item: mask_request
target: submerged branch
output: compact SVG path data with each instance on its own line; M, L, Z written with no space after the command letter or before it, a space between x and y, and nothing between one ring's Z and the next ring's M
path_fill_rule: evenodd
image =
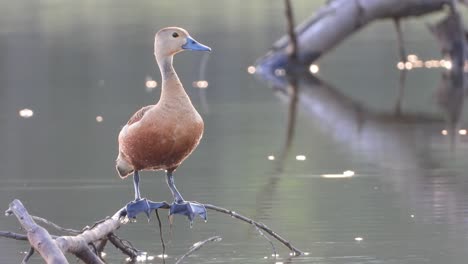
M218 242L222 240L223 239L219 236L214 236L207 239L196 243L190 248L188 252L187 252L178 259L175 263L176 264L178 264L182 262L184 258L185 258L193 253L198 250L206 244L210 242ZM163 258L164 260L164 256L163 254Z
M108 234L108 240L118 249L123 253L128 256L133 260L138 256L138 250L128 241L122 239L117 236L113 233Z

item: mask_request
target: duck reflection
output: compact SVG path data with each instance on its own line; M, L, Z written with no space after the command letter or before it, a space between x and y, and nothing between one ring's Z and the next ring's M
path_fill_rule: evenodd
M468 48L466 38L467 38L459 13L452 7L448 15L433 25L428 25L428 29L438 42L442 55L446 57L450 58L449 71L443 72L440 83L437 90L436 96L438 104L443 110L448 123L449 128L448 132L450 135L452 148L454 148L456 131L456 126L459 121L468 84L467 77L466 61L468 57Z
M450 136L452 149L455 147L455 139L457 132L457 124L459 123L464 104L465 94L464 87L457 86L457 82L454 81L454 76L449 72L443 72L438 86L436 92L436 97L438 105L442 110L443 114L444 113L448 128L447 132Z

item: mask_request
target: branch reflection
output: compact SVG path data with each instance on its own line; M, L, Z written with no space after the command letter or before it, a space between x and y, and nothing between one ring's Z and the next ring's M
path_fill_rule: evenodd
M464 104L463 89L457 86L460 82L451 80L451 74L443 73L438 91L436 95L444 116L423 113L387 112L380 112L373 110L344 94L338 89L306 72L298 73L292 78L288 76L275 75L261 76L266 73L261 67L257 67L257 73L260 78L268 81L274 88L278 97L284 101L295 102L289 98L294 95L290 93L291 79L297 80L298 91L296 100L298 105L311 122L316 123L319 130L330 137L359 159L377 166L387 177L382 180L391 184L409 204L409 208L414 208L416 214L423 209L433 210L434 203L444 203L451 207L456 206L458 199L468 200L468 193L446 183L456 181L455 174L450 169L446 155L457 142L461 142L457 136L456 130ZM258 193L257 200L258 213L263 214L269 206L284 175L279 174L273 176ZM286 134L281 156L285 156L293 143L289 133ZM295 107L289 106L289 125L295 125ZM278 172L282 172L286 161L284 157L278 164L279 168ZM441 131L450 131L451 141ZM404 82L400 82L400 91L404 86ZM420 201L429 202L421 206ZM439 150L445 146L446 152ZM295 128L288 128L289 132ZM402 101L402 96L397 100Z

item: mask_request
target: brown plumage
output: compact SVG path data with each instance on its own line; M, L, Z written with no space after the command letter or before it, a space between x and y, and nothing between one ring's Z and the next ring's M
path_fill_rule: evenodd
M116 167L120 176L124 178L134 171L143 170L164 170L173 171L184 161L197 146L203 134L204 124L201 117L192 104L181 83L172 65L173 56L183 50L184 42L187 42L188 33L180 28L171 27L163 29L155 35L155 56L162 75L162 90L160 99L157 104L143 107L132 116L120 132L118 139L119 145L119 153L116 163Z

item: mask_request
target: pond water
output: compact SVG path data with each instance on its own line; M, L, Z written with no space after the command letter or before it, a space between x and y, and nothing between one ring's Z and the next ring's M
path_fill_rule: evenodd
M20 199L32 214L45 217L61 225L79 229L113 213L134 197L131 179L121 180L114 169L118 131L135 110L158 100L160 75L153 58L153 36L159 28L175 24L185 28L197 39L213 49L207 61L205 77L209 84L206 90L191 87L200 77L199 66L204 54L189 51L175 57L175 67L193 101L205 119L205 135L199 147L174 174L177 184L185 198L229 208L266 224L309 255L289 259L288 250L274 240L279 257L273 259L271 245L253 227L225 215L209 211L209 222L196 221L192 229L183 217L177 217L171 232L167 219L163 216L163 230L167 245L168 263L172 263L194 243L217 234L224 240L206 246L186 259L186 263L463 263L468 257L468 136L458 135L452 140L441 132L447 128L444 111L436 102L436 91L441 78L442 69L415 69L409 72L400 117L393 115L399 88L398 54L393 23L386 21L375 23L353 36L319 61L319 82L306 78L300 81L302 88L295 137L280 172L277 159L285 140L288 111L287 98L247 72L247 68L266 52L286 30L282 1L140 1L136 3L128 1L44 1L2 1L0 11L0 181L0 204L5 210L13 199ZM406 49L424 60L441 59L437 45L425 26L425 22L434 22L439 15L403 22ZM142 215L138 222L127 225L117 233L153 257L162 253L157 224L153 219L149 224ZM171 200L162 172L143 172L141 194L153 200ZM25 242L0 239L0 263L19 263L28 247ZM301 21L321 7L321 2L293 1L297 21ZM15 217L1 217L0 230L20 231ZM125 257L109 245L106 257L109 263L124 263ZM343 178L329 177L349 170L355 172L352 177ZM147 80L154 80L159 84L153 90L145 86ZM467 128L466 118L462 115L460 129ZM33 115L27 119L28 111L18 114L21 109L31 109ZM43 263L37 254L29 263ZM162 263L158 257L147 263Z

